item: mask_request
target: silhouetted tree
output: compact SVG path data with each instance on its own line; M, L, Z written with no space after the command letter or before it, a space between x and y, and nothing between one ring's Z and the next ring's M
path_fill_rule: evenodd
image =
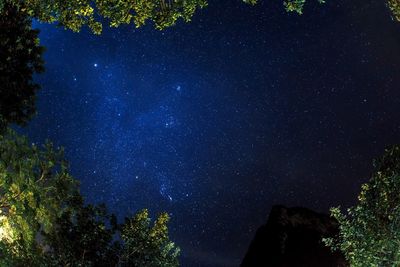
M23 11L8 3L3 3L2 10L0 14L0 131L5 129L6 126L11 123L24 124L30 119L35 112L35 93L41 87L33 81L33 74L42 72L44 63L42 59L42 55L44 48L39 44L38 31L31 28L31 20L26 11Z
M131 218L126 218L124 224L119 225L114 215L108 214L104 205L97 206L89 205L85 206L79 199L75 204L71 205L69 209L58 219L55 232L45 236L47 243L51 249L51 253L47 253L48 262L52 262L50 266L104 266L149 267L176 267L180 265L178 259L180 251L173 242L170 241L168 235L168 226L169 216L165 213L160 214L153 225L146 209L139 212Z
M0 266L68 266L72 267L111 266L152 267L173 267L178 266L179 249L169 240L167 224L170 217L165 213L161 214L152 225L147 210L141 211L121 225L117 223L115 216L107 213L105 206L85 205L83 199L78 190L78 183L73 177L69 175L67 163L64 159L62 149L55 149L52 144L48 142L42 147L29 144L27 139L8 129L0 138Z
M333 208L331 211L332 216L337 219L340 225L340 232L337 238L325 240L326 244L335 249L341 250L344 254L351 266L359 267L370 266L400 266L400 160L400 146L395 146L386 150L382 158L375 161L374 165L376 170L369 182L361 186L361 192L358 198L358 204L348 209L346 214L341 213L340 208Z
M114 215L108 214L104 205L95 206L93 205L83 205L83 198L76 198L67 208L57 220L54 232L45 235L46 244L51 248L51 252L46 254L50 266L117 266L119 256L121 249L121 244L114 239L115 232L117 228L116 219Z

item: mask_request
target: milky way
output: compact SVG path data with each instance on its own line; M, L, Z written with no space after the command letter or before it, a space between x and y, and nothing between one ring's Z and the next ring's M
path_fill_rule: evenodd
M275 204L300 205L326 212L330 206L353 204L361 182L366 181L371 170L371 159L382 153L384 147L400 141L400 75L400 25L391 20L385 6L373 1L352 1L329 1L325 6L308 5L303 16L287 15L277 1L266 1L255 7L246 6L239 1L218 1L194 17L194 21L160 32L149 26L142 29L126 26L116 29L105 29L102 36L94 36L85 30L77 35L50 25L33 24L41 29L41 43L46 46L46 73L35 78L44 86L37 98L38 114L24 131L36 142L42 142L47 138L64 147L74 176L81 181L81 190L88 202L103 202L121 218L147 207L153 216L164 210L171 214L170 236L182 249L182 266L237 266L258 226L265 222L271 206Z

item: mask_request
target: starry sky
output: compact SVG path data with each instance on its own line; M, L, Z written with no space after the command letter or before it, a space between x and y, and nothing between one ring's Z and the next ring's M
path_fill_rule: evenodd
M120 218L131 215L139 209L148 208L153 216L162 211L171 213L170 235L182 249L181 266L238 266L257 228L266 221L272 205L302 206L325 212L332 206L341 205L345 207L354 204L361 184L367 180L372 170L371 160L380 155L386 146L400 142L400 23L393 22L382 0L330 1L322 7L310 1L303 16L285 13L279 1L264 1L253 8L238 1L211 1L208 8L197 13L190 25L182 23L161 32L149 26L136 30L131 24L114 30L106 28L101 36L96 36L85 30L78 34L50 25L34 23L41 31L41 42L45 47L46 72L35 78L43 87L37 97L38 114L23 131L35 142L43 142L47 138L65 147L72 174L81 181L81 191L89 203L105 202Z

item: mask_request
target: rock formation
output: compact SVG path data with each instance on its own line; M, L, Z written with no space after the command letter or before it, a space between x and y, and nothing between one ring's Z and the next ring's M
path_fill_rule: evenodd
M342 254L338 252L333 252L322 243L322 238L335 235L338 231L338 223L332 218L325 214L318 213L308 209L299 207L291 208L287 208L283 206L274 206L271 211L267 223L258 229L241 265L241 267L303 267L343 267L348 266Z

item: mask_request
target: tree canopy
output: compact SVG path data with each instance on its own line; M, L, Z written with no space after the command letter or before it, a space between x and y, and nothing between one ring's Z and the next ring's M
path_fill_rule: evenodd
M186 22L190 22L196 11L207 6L208 0L105 0L79 0L59 1L37 0L33 1L27 0L0 0L0 11L6 8L10 5L16 7L21 11L42 22L51 23L55 22L68 29L78 32L86 25L96 34L101 34L104 23L112 27L117 27L122 24L128 24L133 23L137 28L145 25L148 21L153 23L155 28L161 30L174 25L181 19ZM307 0L281 0L286 11L302 14ZM381 0L386 2L396 20L400 21L400 0ZM255 5L259 0L241 0L248 4ZM314 0L322 4L327 0Z
M121 228L121 234L125 245L122 251L120 262L123 266L155 266L170 267L179 266L178 258L180 251L173 242L169 241L167 224L170 218L168 214L164 213L159 216L152 227L149 215L148 210L144 209L132 218L128 218L125 223Z
M180 19L186 22L190 22L196 11L205 7L208 5L208 0L100 0L79 0L59 1L37 0L33 1L27 0L0 0L0 12L4 9L11 5L39 21L49 23L56 23L68 29L78 32L86 25L96 34L101 34L104 22L109 26L113 27L117 27L122 24L127 24L134 23L136 27L140 27L144 25L149 21L153 23L155 28L161 30L174 25ZM281 0L286 11L302 14L307 0ZM393 18L400 22L400 0L381 0L386 2L393 15ZM241 0L245 3L253 5L257 4L260 0ZM314 0L322 4L327 0Z
M361 186L361 192L358 198L358 204L348 209L344 215L339 208L333 208L331 211L332 216L338 220L340 233L338 237L334 239L326 239L325 242L334 249L341 250L344 254L351 266L359 267L368 266L400 266L400 158L400 146L395 146L386 150L382 158L375 161L374 165L376 170L369 182Z
M27 139L16 134L13 130L8 130L5 134L0 136L0 244L0 266L12 266L31 262L37 264L41 250L36 239L38 232L49 234L54 230L56 219L60 216L69 200L77 195L77 182L67 173L67 166L63 158L61 149L55 149L51 143L47 143L43 148L28 144Z
M0 138L0 224L0 266L96 266L173 267L178 266L179 248L169 239L167 226L169 219L168 214L163 213L152 223L147 210L141 211L131 218L127 218L124 224L118 224L115 216L108 213L104 205L85 205L82 197L79 193L77 181L68 173L68 165L63 156L63 150L55 147L48 141L43 147L29 144L27 139L8 129Z
M395 20L400 21L400 0L388 0L388 5L393 15L394 19L397 19Z
M17 7L22 11L27 12L31 17L47 23L57 22L61 26L74 31L80 31L83 26L87 25L93 32L97 34L101 33L103 25L102 21L108 21L108 25L112 27L116 27L122 24L128 24L133 22L137 27L141 27L148 21L152 22L156 28L160 30L173 25L180 19L186 22L190 21L197 10L201 9L207 6L207 0L122 0L80 0L58 1L38 0L34 1L8 0L0 0L0 9L7 4L11 4ZM282 0L285 8L289 12L293 11L301 14L306 0ZM254 5L259 0L241 0L246 3ZM323 4L324 0L315 0Z
M0 15L0 114L0 133L10 123L25 124L35 113L35 95L40 86L32 80L35 73L41 73L44 69L44 63L42 59L42 55L44 48L39 44L38 31L31 29L31 20L26 12L22 12L8 3L3 3Z

